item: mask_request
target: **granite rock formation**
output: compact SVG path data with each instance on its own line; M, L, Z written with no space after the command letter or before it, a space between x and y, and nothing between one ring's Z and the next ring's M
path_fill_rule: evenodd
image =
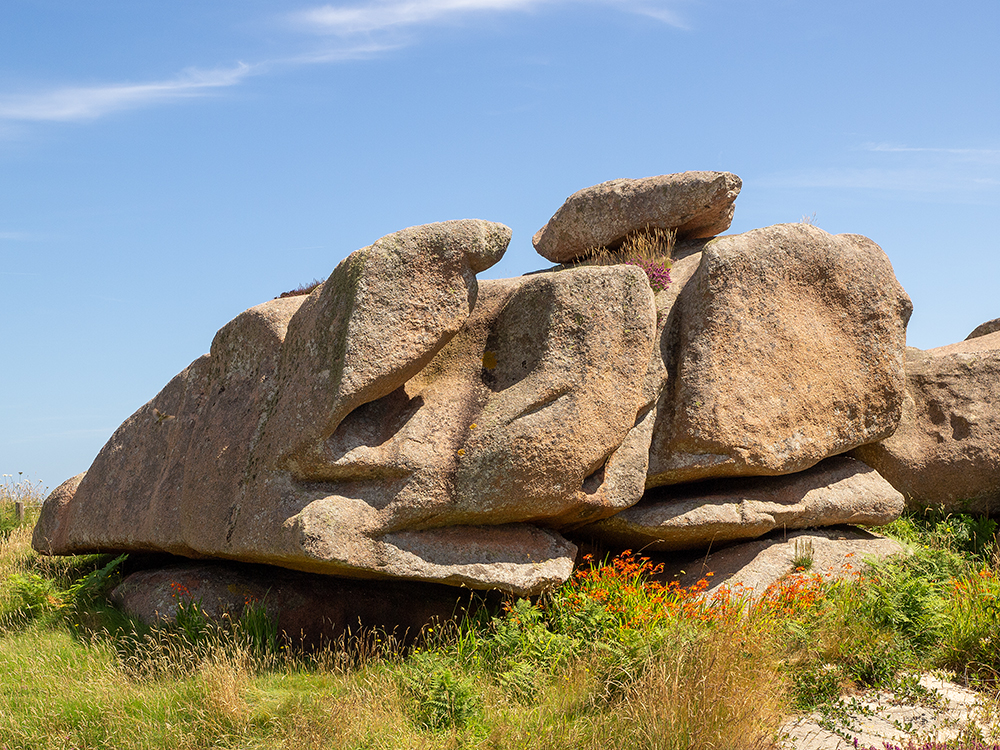
M660 344L669 377L657 407L647 487L728 476L777 475L804 470L827 457L891 435L899 421L904 394L905 329L913 307L880 247L859 235L831 235L808 224L785 224L714 239L703 245L696 270L676 294Z
M891 521L903 506L902 496L864 464L836 455L869 443L888 444L904 409L904 350L910 303L878 245L854 234L833 236L808 225L782 225L726 237L711 237L728 228L740 182L733 174L700 172L607 183L574 194L534 239L547 258L572 262L596 247L613 257L643 232L663 229L676 236L670 286L655 293L642 264L589 265L587 260L512 279L477 281L505 252L512 233L501 224L473 219L404 229L350 255L308 296L278 298L243 312L218 332L208 354L194 361L116 431L88 472L64 483L46 500L33 545L42 553L150 552L272 566L345 578L429 582L531 595L568 578L578 549L570 539L597 539L606 544L677 549L754 538L775 528Z
M860 461L836 455L805 471L778 477L752 477L732 478L658 488L649 492L640 503L607 519L580 529L580 533L621 547L654 551L669 551L713 547L759 537L776 529L790 530L849 524L880 525L896 519L904 508L903 496L875 471Z
M353 577L394 577L529 593L568 577L576 549L553 529L593 521L635 503L642 496L651 426L651 397L645 383L655 328L654 297L642 270L626 266L588 268L477 284L473 272L501 254L510 235L503 227L482 222L459 222L405 230L351 256L310 296L275 300L245 312L218 332L210 354L197 360L118 430L79 485L71 503L47 504L35 533L36 548L55 555L103 550L167 552L183 556L222 558Z

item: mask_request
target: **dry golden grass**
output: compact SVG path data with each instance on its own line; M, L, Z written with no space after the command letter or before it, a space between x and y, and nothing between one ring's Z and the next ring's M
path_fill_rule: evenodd
M774 648L758 633L745 633L733 628L720 628L685 648L677 648L656 656L626 692L615 716L624 725L619 729L628 735L627 746L655 750L693 750L725 747L734 750L769 747L775 733L788 711L786 680Z
M676 231L653 228L646 229L629 235L619 247L612 249L603 246L590 249L579 264L584 265L612 265L621 264L629 260L647 263L653 262L670 261L676 238Z

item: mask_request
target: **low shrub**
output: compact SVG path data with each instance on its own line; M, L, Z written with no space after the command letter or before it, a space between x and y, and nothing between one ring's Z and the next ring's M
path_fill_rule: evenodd
M478 715L480 702L474 681L455 660L440 652L420 650L413 654L404 664L400 672L400 686L410 700L410 715L418 726L433 730L446 730L465 727Z

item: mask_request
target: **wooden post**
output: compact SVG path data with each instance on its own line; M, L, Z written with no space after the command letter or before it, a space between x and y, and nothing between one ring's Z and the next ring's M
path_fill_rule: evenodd
M24 519L25 511L25 507L24 502L20 501L15 501L15 512L18 523L23 523Z

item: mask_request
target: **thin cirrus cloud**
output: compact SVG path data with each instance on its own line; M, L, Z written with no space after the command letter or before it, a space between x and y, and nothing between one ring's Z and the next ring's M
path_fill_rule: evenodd
M773 174L759 179L758 184L769 187L784 188L816 188L846 190L873 190L913 196L924 195L933 196L937 199L950 196L954 200L967 199L977 203L986 200L993 204L1000 193L1000 178L987 174L975 173L955 168L905 167L867 167L843 167Z
M764 178L763 182L773 187L816 188L847 190L873 190L905 196L933 196L937 200L943 199L963 202L995 204L1000 198L1000 149L932 146L915 146L892 143L865 143L853 149L855 156L845 156L845 160L854 161L853 165L840 165L801 171L778 173Z
M687 28L678 14L661 1L653 0L380 0L366 4L350 5L325 5L290 14L289 19L296 28L313 33L343 37L367 36L401 31L424 25L453 21L476 13L530 11L549 6L587 3L611 6L624 11L644 15L679 28Z
M864 150L885 153L913 153L936 154L966 156L976 158L1000 158L1000 149L947 148L943 147L918 147L889 143L869 143L864 146Z
M207 95L216 90L237 85L250 75L263 73L275 66L314 64L370 57L413 43L415 39L411 32L419 27L455 21L486 13L527 12L549 6L598 5L625 12L643 15L678 28L688 28L671 7L687 0L376 0L367 3L348 5L323 5L285 15L285 22L297 31L337 40L305 54L266 61L251 65L240 63L232 67L209 70L190 69L171 79L142 83L115 83L92 86L61 87L44 91L19 94L0 94L0 141L17 134L18 123L37 122L76 122L94 120L120 111Z
M35 93L0 96L0 121L53 121L60 122L92 120L117 111L163 102L205 95L213 90L235 85L252 72L251 66L241 63L233 67L207 71L189 70L172 79L137 84L123 83L84 87L66 87Z

